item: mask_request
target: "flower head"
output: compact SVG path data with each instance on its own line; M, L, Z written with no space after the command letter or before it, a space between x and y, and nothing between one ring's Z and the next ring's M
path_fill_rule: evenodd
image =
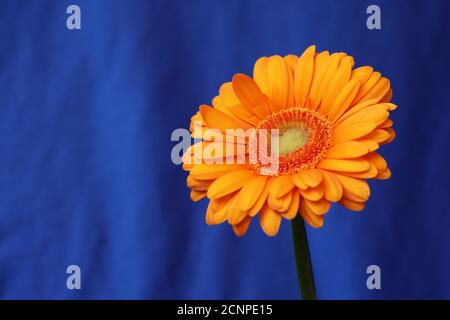
M331 203L337 202L352 211L361 211L370 195L367 179L388 179L391 173L384 158L377 152L380 146L393 141L395 134L389 114L398 107L390 102L392 95L389 80L368 66L354 68L354 58L343 53L316 52L315 46L311 46L299 57L294 55L262 57L255 64L252 78L243 74L236 74L231 81L222 85L211 106L202 105L191 121L192 136L203 140L193 145L185 154L183 168L189 171L187 183L191 190L191 200L196 201L206 197L210 200L205 219L208 224L218 224L228 221L238 237L245 234L253 218L258 216L261 227L268 236L277 235L282 218L292 220L298 213L313 227L321 227ZM251 154L257 153L263 146L276 147L276 170L268 171L264 156L252 161ZM270 130L277 131L277 137L265 136L256 147L243 132L250 129L257 135ZM239 133L230 138L229 129L236 129ZM203 135L209 129L214 129L215 134Z

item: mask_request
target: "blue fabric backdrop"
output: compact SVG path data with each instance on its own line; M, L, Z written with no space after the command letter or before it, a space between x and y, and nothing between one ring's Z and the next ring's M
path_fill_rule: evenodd
M449 81L449 1L376 1L382 12L382 30L371 31L366 28L366 9L373 1L218 1L124 1L3 0L0 6L0 298L84 298L166 299L175 298L298 298L289 222L284 222L277 238L267 238L255 222L245 237L236 238L227 224L208 228L204 221L205 203L191 203L185 181L186 173L170 162L172 129L188 126L190 117L201 103L208 103L220 86L237 72L251 73L253 62L262 55L299 53L312 43L320 50L344 51L354 56L358 65L371 65L390 78L394 91L394 102L401 106L393 116L398 136L394 143L381 149L393 172L392 180L371 183L372 195L364 212L356 214L336 206L328 213L324 229L308 230L319 298L450 298L449 129L450 104ZM82 9L82 31L69 31L66 27L66 7L74 2ZM366 267L372 264L380 265L382 273L382 290L369 291L366 287ZM69 291L66 287L66 266L78 264L82 271L82 290Z

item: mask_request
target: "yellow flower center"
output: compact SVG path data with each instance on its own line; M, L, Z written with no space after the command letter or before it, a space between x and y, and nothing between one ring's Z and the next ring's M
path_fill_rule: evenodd
M309 137L309 133L306 127L302 124L298 124L298 126L289 127L281 131L279 137L279 154L282 156L292 152L303 147L308 141Z
M278 166L278 170L275 175L282 175L291 174L306 169L314 168L321 160L325 152L329 147L332 136L333 127L330 121L317 112L302 108L290 108L270 115L263 120L256 128L258 133L262 129L266 129L268 136L268 150L270 150L270 131L273 129L279 129L279 142L278 149L279 153ZM253 167L257 172L261 172L261 169L268 164L259 162Z

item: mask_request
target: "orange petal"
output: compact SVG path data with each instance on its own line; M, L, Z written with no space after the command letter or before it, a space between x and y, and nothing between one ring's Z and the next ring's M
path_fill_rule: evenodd
M205 197L206 197L206 192L204 191L200 191L192 190L190 193L190 199L195 202L199 201Z
M247 211L256 203L258 199L261 195L265 188L267 179L267 176L255 176L246 182L240 193L238 203L240 210Z
M293 193L298 193L296 192L290 192L286 194L286 195L282 197L283 200L281 208L277 211L282 212L286 212L289 208L293 198Z
M289 72L288 67L282 57L278 55L276 55L269 58L267 69L267 78L270 92L269 96L273 102L277 107L278 110L284 109L288 105L289 83Z
M386 142L390 137L389 133L386 130L382 129L376 129L371 132L363 137L362 138L364 139L371 140L379 144Z
M392 98L393 94L392 88L390 88L388 92L385 95L380 101L381 102L390 102Z
M238 190L242 188L247 180L253 176L253 172L248 170L242 170L238 171L235 171L227 173L219 178L213 182L207 192L208 198L212 199L222 197L233 192Z
M344 197L354 201L361 202L368 200L370 193L370 189L366 181L360 179L349 177L344 175L336 174L337 177L342 184L344 191Z
M270 190L271 180L267 180L263 191L258 198L254 205L248 211L248 215L252 217L254 217L262 208L266 202Z
M324 197L327 200L332 202L336 202L340 200L343 194L343 189L342 185L335 175L332 173L322 170L323 179Z
M289 207L290 203L292 199L292 193L290 192L284 196L280 198L278 198L269 193L268 199L267 202L270 207L274 210L278 212L287 211Z
M304 52L298 60L294 70L294 93L296 105L300 107L304 107L306 103L306 97L308 96L312 80L314 68L315 46L309 46Z
M381 100L389 91L390 87L390 81L386 78L381 78L376 84L376 85L360 100L363 101L371 99L377 99L377 102Z
M386 170L378 174L375 178L375 179L382 180L386 180L390 178L391 177L391 173L390 169L387 168Z
M304 190L308 188L308 187L302 180L300 176L300 174L293 174L291 177L292 182L299 188Z
M369 161L370 167L367 171L360 172L356 173L350 173L346 172L345 175L351 177L362 179L368 179L376 177L378 175L378 171L374 164Z
M373 87L374 87L381 77L381 73L377 72L373 72L370 76L369 78L361 87L353 102L353 104L359 103Z
M318 164L317 168L335 171L354 172L362 172L367 170L370 168L370 164L365 160L358 158L356 159L324 159Z
M332 144L337 144L345 141L354 140L364 136L368 134L373 131L376 127L376 125L372 122L363 122L361 123L357 123L349 126L339 131L335 132L335 134L332 141Z
M190 174L194 179L203 180L217 179L226 173L233 171L245 169L245 165L229 164L199 164L192 167L190 171Z
M258 115L248 108L243 105L234 105L236 106L231 106L227 108L227 109L233 117L237 118L253 127L257 125L261 121L262 117ZM255 108L256 111L260 109L256 108Z
M200 106L200 110L202 117L208 126L212 128L218 129L224 132L228 129L248 129L252 127L248 124L236 118L234 118L214 108L204 105Z
M235 196L237 197L234 197L228 208L228 223L232 225L234 225L239 224L242 220L248 216L246 211L240 210L238 204L238 200L239 196Z
M330 83L333 74L335 74L342 56L340 53L334 53L328 57L321 67L313 81L310 92L309 96L311 100L311 106L314 111L318 106L323 96L326 91L326 89Z
M379 148L379 144L373 140L367 139L363 137L364 138L360 138L356 140L354 140L364 145L369 151L370 152L372 152L378 149Z
M218 211L214 212L214 210L212 210L212 200L210 201L211 207L211 209L214 213L213 217L215 224L220 224L224 222L228 217L228 213L229 213L232 206L235 202L238 195L237 191L236 193L234 193L230 200L225 203Z
M282 217L288 220L292 220L297 215L299 207L300 200L300 196L298 192L292 192L292 199L290 203L289 209L285 212L280 214L282 215Z
M314 71L313 73L311 85L305 106L310 109L315 109L316 105L313 106L311 98L313 94L312 95L313 86L315 87L314 91L314 95L315 95L319 88L320 82L321 82L326 71L326 65L324 68L325 62L326 64L329 58L329 52L327 51L323 51L323 52L316 54L316 55L314 59Z
M283 57L287 65L291 71L294 71L296 64L299 58L295 55L293 54L289 54Z
M315 228L319 228L323 226L324 220L322 215L320 216L313 213L310 208L306 205L304 201L302 199L300 207L300 213L305 221L313 227Z
M366 155L366 159L367 159L372 163L373 163L379 172L382 172L386 170L387 168L387 163L385 159L379 154L375 152L373 152Z
M345 85L349 82L351 71L351 67L350 63L343 60L336 71L336 73L332 75L332 77L329 83L323 96L322 102L320 107L321 109L321 113L327 116L329 116L335 101Z
M268 206L266 206L261 210L260 217L260 225L266 235L271 236L275 236L278 232L281 222L281 216L278 214Z
M320 171L319 170L311 169L307 169L309 170L304 170L300 171L297 175L300 179L306 186L311 187L313 188L318 186L322 180L322 175Z
M391 119L387 119L387 120L377 127L379 128L386 129L384 128L389 128L393 126L393 121Z
M378 126L382 124L389 116L389 112L382 110L362 110L349 117L337 125L335 130L338 131L343 128L345 128L357 123L366 122L371 122Z
M212 199L210 201L210 205L211 209L214 213L218 211L226 205L228 204L232 197L236 195L236 193L232 193L220 198Z
M327 213L330 207L330 202L323 198L317 201L311 201L307 199L304 199L305 206L307 206L314 214L319 215L323 215Z
M269 85L267 78L267 66L269 59L268 57L260 57L256 62L254 66L253 74L253 78L258 85L262 92L267 95L270 94Z
M331 106L329 113L329 118L333 123L337 119L348 109L355 97L360 87L360 83L355 78L346 83L336 98Z
M362 102L352 107L347 110L342 110L333 118L333 122L334 122L336 126L350 116L364 109L375 105L376 99L372 99L374 100L370 100Z
M205 221L207 225L212 225L216 224L214 220L214 214L210 208L210 205L208 205L208 206L205 217Z
M236 236L240 237L244 235L247 231L249 227L251 222L251 218L250 217L246 217L246 218L239 223L240 224L234 225L232 227L234 232Z
M198 180L192 177L192 175L189 175L187 178L187 186L192 189L198 191L207 191L213 180Z
M358 212L363 210L365 206L365 202L357 202L344 198L343 198L338 202L342 205L348 209L353 211L357 211Z
M270 190L270 193L274 196L278 198L282 197L292 190L295 186L291 179L291 177L287 175L276 177L275 177L272 182Z
M299 189L301 195L305 198L312 201L316 201L320 200L323 196L324 192L323 188L320 186L319 186L315 188L309 188L305 190Z
M249 111L257 115L261 119L268 115L266 112L257 106L265 99L261 91L255 81L251 78L244 74L237 74L233 76L232 84L233 82L233 88L238 98Z
M364 66L357 68L352 71L351 79L359 80L357 81L362 85L364 85L373 73L373 68L369 66Z
M368 153L368 148L363 144L356 141L348 141L332 146L325 154L325 158L340 159L346 159L359 157Z
M389 138L385 141L383 141L383 144L385 144L389 143L395 139L396 135L396 133L393 128L387 128L383 130L385 131L389 134Z

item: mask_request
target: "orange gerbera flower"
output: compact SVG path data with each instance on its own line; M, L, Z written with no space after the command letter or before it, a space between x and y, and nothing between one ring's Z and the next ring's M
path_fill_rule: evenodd
M268 236L277 235L282 218L292 220L298 213L313 227L321 227L331 203L337 202L352 211L361 211L370 195L367 179L388 179L391 173L384 158L377 152L378 147L393 140L395 136L389 114L398 107L390 102L392 95L389 80L368 66L353 69L355 59L343 53L316 52L315 46L311 46L299 57L295 55L262 57L255 64L252 78L242 74L236 74L231 81L222 85L217 96L212 101L213 107L203 105L191 121L202 121L202 129L213 128L225 133L226 129L279 129L279 169L274 175L262 175L260 164L229 164L212 163L202 159L201 163L188 163L194 156L194 144L184 155L184 169L190 171L186 182L191 189L191 200L197 201L207 196L210 200L205 219L208 224L219 224L226 221L231 224L236 235L241 236L246 232L252 219L258 215L261 227ZM199 147L204 150L212 140L204 137ZM248 154L248 144L244 153Z

